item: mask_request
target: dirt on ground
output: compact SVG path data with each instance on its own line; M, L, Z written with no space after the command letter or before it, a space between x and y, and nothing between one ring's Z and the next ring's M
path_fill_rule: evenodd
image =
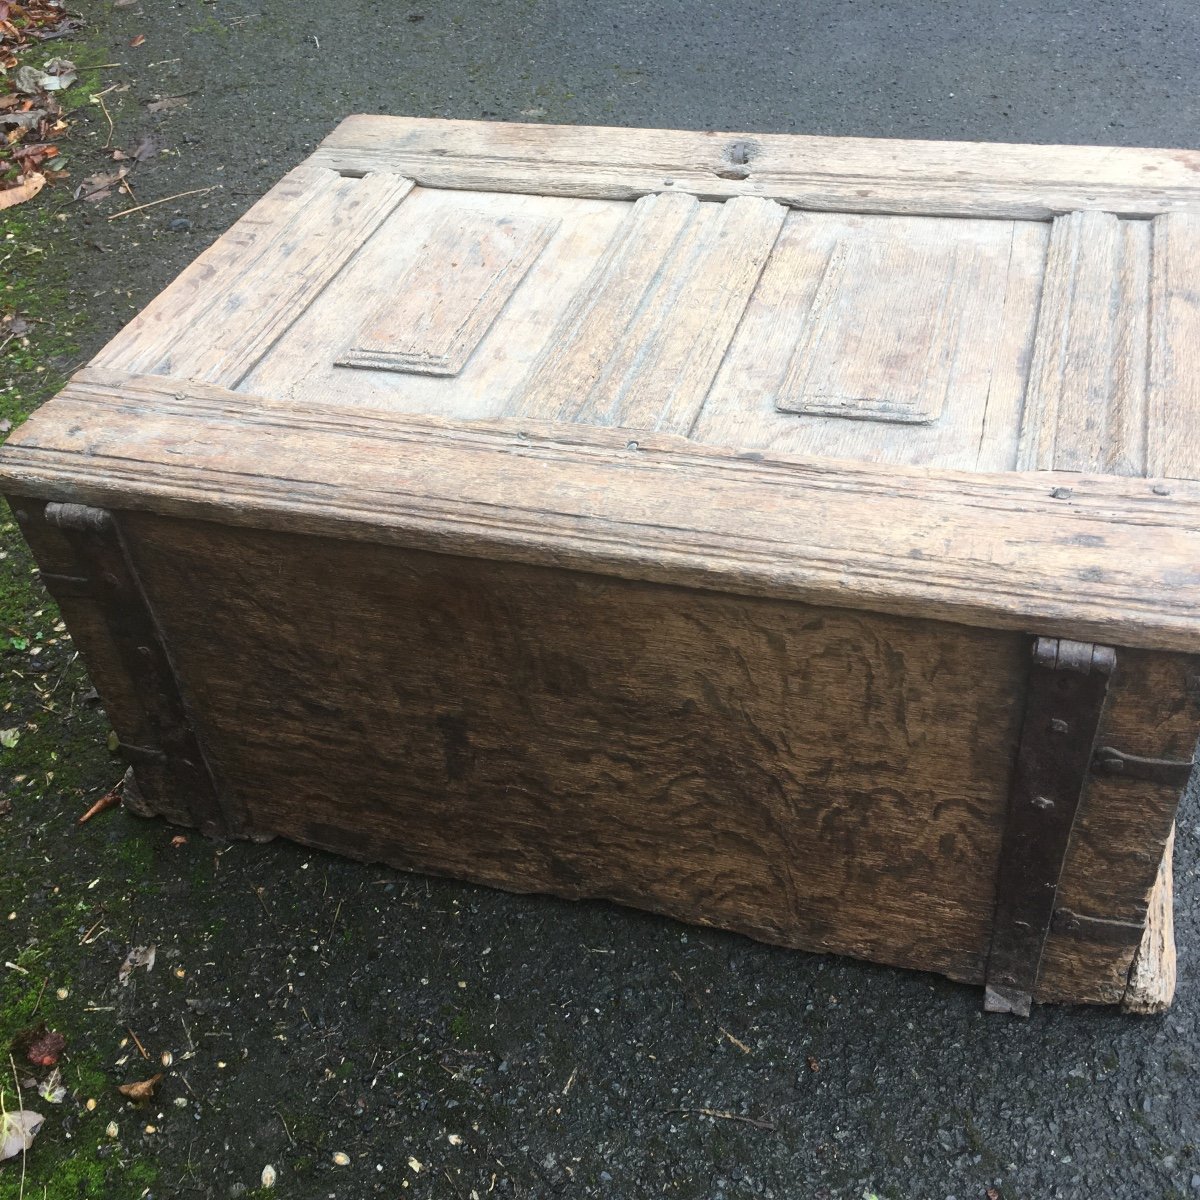
M930 977L777 949L608 906L518 896L351 863L285 843L222 845L112 806L76 823L123 775L102 708L6 510L0 509L0 1042L4 1112L32 1109L46 1118L26 1152L0 1163L0 1200L165 1197L622 1197L945 1200L1200 1196L1200 1109L1195 1092L1200 1007L1197 796L1184 801L1177 858L1180 995L1170 1014L1141 1020L1106 1011L1039 1009L1027 1023L982 1015L979 992ZM352 0L336 5L270 0L115 0L82 6L80 27L21 51L30 66L66 57L77 74L45 132L58 152L29 162L53 171L36 198L0 211L0 430L18 423L348 112L878 135L1172 145L1200 142L1200 13L1191 3L889 5L868 0L726 5L555 0Z

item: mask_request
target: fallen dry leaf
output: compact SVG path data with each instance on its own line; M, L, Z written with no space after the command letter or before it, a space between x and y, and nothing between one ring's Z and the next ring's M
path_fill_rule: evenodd
M135 48L140 46L144 43L146 39L144 34L138 34L129 43L130 48Z
M29 1149L44 1122L44 1117L37 1113L29 1110L19 1110L0 1115L0 1161L16 1157Z
M55 1067L49 1076L36 1088L38 1095L50 1103L57 1104L61 1103L66 1094L66 1089L61 1080L61 1068Z
M102 796L85 811L77 820L77 824L81 825L107 809L120 803L120 794L118 789L114 788Z
M128 173L128 168L121 167L116 172L101 172L84 179L77 188L75 194L75 199L81 199L96 203L110 196L113 190L125 177Z
M163 1073L159 1073L146 1080L117 1086L117 1090L123 1095L134 1101L143 1101L151 1098L163 1077Z
M144 967L148 973L153 967L156 955L156 948L154 944L147 947L141 946L132 948L127 955L118 971L118 980L121 985L127 985L132 973L136 968Z
M42 173L34 173L15 186L0 191L0 211L25 202L37 195L45 185L46 179Z
M188 99L184 96L163 97L158 100L148 103L146 107L148 112L156 114L188 106Z

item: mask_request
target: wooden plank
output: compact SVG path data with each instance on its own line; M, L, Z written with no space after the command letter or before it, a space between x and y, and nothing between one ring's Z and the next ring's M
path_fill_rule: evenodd
M1054 220L1018 457L1020 470L1093 470L1126 475L1145 474L1147 326L1149 265L1149 229L1145 223L1122 222L1107 212L1078 212Z
M526 384L511 405L525 415L550 420L571 418L571 412L583 403L605 375L605 371L663 269L663 264L699 211L700 203L691 196L651 195L636 201L604 253L561 317Z
M195 379L234 387L410 191L412 181L385 173L349 178L327 168L305 164L291 172L227 234L189 268L93 360L112 368Z
M786 211L771 202L742 197L719 205L702 205L690 199L663 195L640 199L552 334L524 389L518 389L508 405L512 414L585 423L662 430L686 435L694 422L781 227Z
M697 441L744 450L980 470L1008 470L1013 468L1048 229L1041 224L902 217L850 216L793 213L789 215L691 435ZM779 411L775 403L793 361L802 370L795 348L809 337L818 284L838 246L851 247L861 242L906 247L917 253L937 253L950 248L970 259L976 279L961 322L970 332L945 370L951 397L939 420L920 426ZM897 309L856 323L876 364L887 351L887 337L901 334L913 306L901 300ZM876 387L885 380L879 369L859 380Z
M925 617L1128 646L1189 650L1200 648L1200 485L1049 473L991 475L811 459L771 461L649 433L631 448L627 433L581 426L541 428L530 422L452 422L306 409L203 385L89 369L12 435L0 452L0 479L11 492L272 527L560 566L697 587Z
M987 306L1002 280L998 271L986 269L996 261L965 245L858 239L835 245L776 398L776 407L787 412L908 424L927 424L942 416L965 335L979 338L978 308Z
M606 898L787 945L853 955L980 980L991 917L991 872L998 852L1025 665L1023 636L692 591L551 568L438 555L380 546L125 513L135 559L204 725L205 744L261 834L274 833L363 858L523 891Z
M1200 286L1200 217L1180 214L1154 220L1151 287L1150 376L1148 473L1167 477L1200 478Z
M1071 147L606 128L439 120L360 115L347 118L320 146L311 161L339 169L385 170L411 177L424 186L626 199L669 188L710 200L750 194L809 210L1037 219L1093 207L1129 217L1200 208L1200 151L1075 146Z
M453 209L442 214L390 294L377 307L354 342L337 361L339 365L437 375L457 375L558 228L558 221L504 217L497 219L472 210Z

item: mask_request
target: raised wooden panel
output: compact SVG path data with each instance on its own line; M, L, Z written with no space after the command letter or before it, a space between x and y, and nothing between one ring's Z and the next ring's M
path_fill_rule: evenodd
M942 414L964 337L981 334L970 310L978 292L1003 286L998 263L962 244L926 244L858 239L839 242L834 248L810 309L804 336L800 339L776 398L778 409L805 414L919 424L932 422Z
M623 202L440 191L418 187L362 247L350 268L334 279L238 387L249 394L272 395L298 403L472 419L500 416L524 383L566 308L628 217L631 206ZM551 226L554 232L494 316L483 337L455 374L433 374L408 370L350 369L335 362L362 339L364 328L402 301L397 282L414 278L420 298L441 286L429 276L439 270L424 251L431 234L443 220L468 222L478 230L510 221L522 227Z
M1195 214L1174 214L1153 220L1151 304L1148 473L1156 476L1200 478L1200 218Z
M338 365L436 375L457 375L558 227L559 221L506 216L496 217L473 210L451 209L442 214L354 342L337 360Z
M690 435L696 440L748 450L984 470L1009 470L1013 464L1048 230L1036 223L791 213Z
M1144 473L1146 425L1146 342L1150 231L1148 222L1124 222L1105 212L1079 212L1058 218L1053 225L1017 466L1022 469L1101 470L1116 474L1137 475Z
M608 249L567 308L524 387L515 394L509 410L531 417L687 433L698 413L783 222L786 210L770 201L739 198L720 205L703 205L693 197L661 194L637 200Z
M101 352L96 361L115 368L236 386L346 263L413 187L411 180L383 173L349 178L328 169L305 164L293 171L235 227L235 232L212 247Z

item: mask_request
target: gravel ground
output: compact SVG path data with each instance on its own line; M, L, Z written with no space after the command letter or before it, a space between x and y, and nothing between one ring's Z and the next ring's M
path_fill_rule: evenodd
M48 608L33 595L23 619L40 654L11 647L1 658L11 720L39 755L0 783L14 807L0 822L5 1029L43 1017L70 1036L63 1077L72 1090L28 1155L29 1197L236 1196L257 1189L266 1163L277 1172L276 1194L291 1197L752 1197L1028 1198L1200 1196L1200 1106L1197 1101L1197 801L1184 802L1177 855L1180 998L1162 1019L1042 1008L1027 1023L982 1015L979 992L906 972L778 950L607 906L518 897L356 865L285 844L217 846L114 809L77 828L72 819L119 776L99 713ZM132 176L140 203L202 187L214 190L110 222L127 197L55 210L67 194L47 192L35 249L10 264L72 330L65 349L39 324L30 345L55 370L87 357L349 112L848 134L1158 145L1200 145L1200 12L1193 3L810 3L623 3L312 0L88 4L89 29L66 52L88 53L108 93L84 115L69 143L74 179L111 165L102 144L131 147L152 133L162 148ZM159 1070L163 1053L172 1057L154 1101L137 1109L112 1088ZM130 945L156 944L156 967L119 986L116 972ZM30 572L11 526L2 534L10 595ZM20 1195L15 1162L0 1168L0 1200Z

